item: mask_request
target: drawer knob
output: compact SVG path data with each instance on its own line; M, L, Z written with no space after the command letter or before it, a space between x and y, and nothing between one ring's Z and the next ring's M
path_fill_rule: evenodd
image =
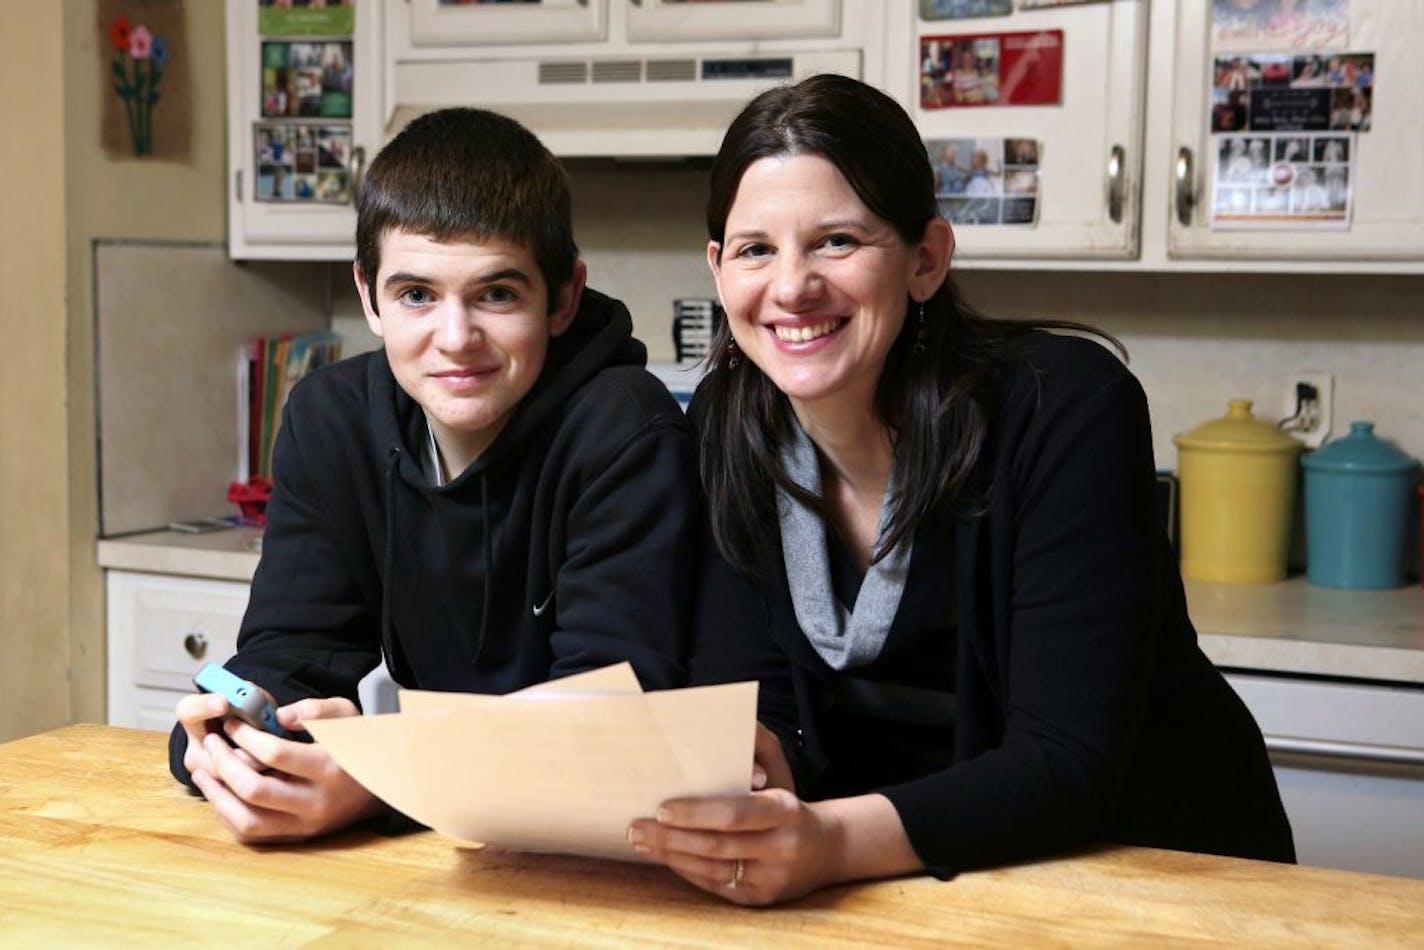
M208 644L205 636L199 633L190 633L185 636L183 642L184 648L191 657L195 659L202 659L206 652Z

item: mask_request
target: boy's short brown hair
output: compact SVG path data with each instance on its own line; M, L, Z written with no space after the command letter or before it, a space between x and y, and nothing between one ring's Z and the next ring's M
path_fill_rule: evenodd
M507 239L529 248L539 268L552 306L560 289L570 280L578 251L572 235L571 202L567 179L557 160L532 133L513 120L492 112L470 108L448 108L424 114L411 121L374 159L361 185L357 203L356 257L375 312L377 305L376 282L384 236L397 229L438 241Z

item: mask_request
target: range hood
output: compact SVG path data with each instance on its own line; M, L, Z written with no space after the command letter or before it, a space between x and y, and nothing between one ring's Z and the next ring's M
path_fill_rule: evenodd
M861 51L845 50L769 52L746 55L677 55L524 58L394 62L391 89L394 98L385 129L387 139L420 113L449 106L476 106L506 114L532 129L555 155L565 157L666 158L709 156L716 153L728 125L749 99L764 89L819 73L832 72L861 78Z

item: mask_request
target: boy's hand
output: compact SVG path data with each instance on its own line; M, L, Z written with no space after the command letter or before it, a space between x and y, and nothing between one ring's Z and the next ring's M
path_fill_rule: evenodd
M280 738L231 718L222 721L222 736L207 726L213 709L227 710L225 699L201 694L185 698L179 705L179 716L190 738L184 761L194 781L239 841L246 843L276 843L302 840L333 832L380 812L384 805L336 764L321 746ZM289 731L301 730L303 720L360 715L358 709L346 698L309 698L277 709L278 721Z

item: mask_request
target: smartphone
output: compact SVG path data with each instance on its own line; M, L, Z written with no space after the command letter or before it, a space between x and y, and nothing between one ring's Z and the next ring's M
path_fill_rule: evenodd
M252 683L232 673L217 663L208 663L195 676L193 682L200 691L220 694L227 700L231 708L231 715L252 726L283 738L289 738L288 733L278 722L275 708L263 691Z

